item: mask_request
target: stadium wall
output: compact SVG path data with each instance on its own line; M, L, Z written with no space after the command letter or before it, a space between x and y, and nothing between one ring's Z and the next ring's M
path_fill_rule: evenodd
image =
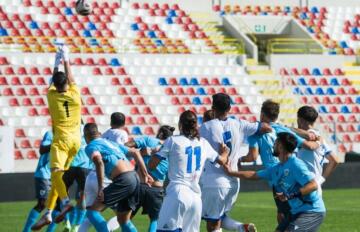
M34 200L34 182L33 173L15 173L11 174L0 174L0 202L25 201ZM336 170L324 184L324 189L349 188L360 188L360 171L360 162L354 162L350 163L340 164ZM241 180L241 191L247 192L256 191L270 191L266 181L249 181ZM247 166L243 169L255 170L262 168L260 166ZM75 186L72 187L75 189Z

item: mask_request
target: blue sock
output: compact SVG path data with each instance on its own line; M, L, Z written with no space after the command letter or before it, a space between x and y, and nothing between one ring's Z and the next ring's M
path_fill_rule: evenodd
M86 214L86 210L84 209L80 209L79 207L78 211L77 216L75 223L77 225L81 225L84 219Z
M150 223L149 227L148 232L156 232L157 228L157 220L151 220Z
M55 232L57 227L57 224L54 222L52 222L47 228L46 232ZM56 210L55 209L52 213L52 218L55 218L60 212Z
M124 224L121 225L121 231L124 232L137 232L137 230L133 223L130 220L128 221Z
M78 207L74 207L72 211L70 213L70 217L69 215L70 221L71 226L76 225L76 221L79 210L79 209Z
M31 228L35 223L40 213L41 212L39 212L34 209L32 209L29 214L24 227L23 232L31 232Z
M101 232L108 232L107 223L100 213L100 212L92 210L87 210L86 214L89 220L96 229L96 231Z

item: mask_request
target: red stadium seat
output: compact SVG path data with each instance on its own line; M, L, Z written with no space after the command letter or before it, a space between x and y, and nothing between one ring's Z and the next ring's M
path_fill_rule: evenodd
M24 130L22 129L16 129L15 132L15 137L26 137L25 134Z
M140 113L139 109L137 108L139 107L132 107L130 110L130 114L133 115L139 115Z
M20 145L20 147L24 149L31 148L32 147L30 141L27 139L23 139L25 140L21 140Z
M38 159L38 157L36 151L32 150L29 150L26 154L27 159Z
M142 117L138 117L136 121L136 125L145 125L146 123L145 118L141 116Z
M95 67L92 72L93 75L102 75L102 73L100 69L101 68Z
M246 106L242 108L241 111L242 114L251 114L251 109L250 111L249 107Z
M32 80L31 77L25 77L23 81L23 84L26 85L34 85Z
M26 96L27 95L25 89L21 87L22 88L18 88L16 91L16 95L19 96Z
M23 106L32 106L33 105L31 99L29 98L23 98L22 103Z
M29 94L31 96L39 96L40 94L37 88L36 87L32 87L31 89L30 87Z
M343 104L341 98L337 96L333 99L333 103L336 104ZM327 104L331 104L331 100L330 103Z
M95 98L91 97L88 97L86 101L86 104L89 105L96 105L97 104Z
M144 98L142 97L137 97L135 101L135 104L138 105L145 105L146 104Z
M123 104L124 103L126 105L134 105L134 103L131 97L125 97L124 100Z
M126 85L133 85L132 81L130 77L126 77L128 78L124 78L124 80L123 84Z
M219 78L212 78L211 81L211 85L220 85L220 83L218 79Z
M45 102L44 102L43 98L39 97L40 98L35 98L35 105L38 106L45 106Z
M149 123L150 124L159 124L159 123L158 119L154 116L152 116L151 118L150 116Z
M45 79L42 77L38 77L36 80L36 85L46 85Z
M13 68L11 67L6 67L5 70L5 75L14 75L15 74Z
M354 103L351 97L347 96L348 97L345 97L344 103L348 105L349 104L354 104Z
M127 91L125 87L120 87L118 90L118 94L121 95L128 95Z
M115 74L112 68L111 67L107 67L105 70L105 75L115 75Z
M103 113L100 107L94 107L94 108L92 112L94 115L103 115Z
M230 114L240 114L241 112L239 108L240 107L234 106L232 108L231 106Z
M177 87L176 89L176 93L175 91L176 95L185 95L185 91L184 91L183 87Z
M188 97L183 97L181 100L181 104L185 105L189 105L192 104L190 98Z
M132 87L130 90L130 94L133 95L139 95L140 94L137 88L136 87Z
M155 133L152 127L146 127L144 131L144 134L149 135L155 135Z
M18 98L10 98L9 101L9 105L13 107L16 107L20 105L17 99Z
M40 115L45 116L51 115L50 114L49 109L46 107L42 108L40 111Z
M9 88L5 88L4 87L3 92L2 94L5 96L14 96L12 89L8 87Z
M236 97L235 100L235 104L245 104L245 103L242 97Z
M165 87L165 94L168 95L174 95L173 89L171 87L167 87L166 89Z
M119 67L116 72L117 75L127 75L127 74L124 68L123 67Z
M89 88L87 87L82 87L81 90L81 95L91 95L90 92Z
M203 104L206 105L211 105L212 103L212 101L210 97L204 97L203 100Z
M111 80L111 85L121 85L120 81L117 77L113 77Z
M359 107L355 105L354 107L353 105L351 112L354 114L359 114L360 112L360 108Z
M6 78L3 76L1 76L0 79L0 85L8 85Z
M174 105L180 105L180 101L178 97L172 97L171 100L171 104Z
M43 75L52 75L52 70L48 67L47 67L43 69Z
M12 77L11 80L11 85L21 85L21 83L19 77L15 76L16 77Z
M30 108L28 112L28 115L31 116L39 116L38 112L36 108Z
M24 159L24 158L20 150L15 150L14 157L15 155L15 160L20 160Z
M175 78L170 78L169 81L169 85L178 85L177 79Z
M209 85L209 80L206 78L202 78L200 81L200 85L204 86L205 85Z
M152 115L153 114L150 108L151 107L147 107L147 106L143 108L142 113L145 115Z
M83 106L81 109L81 115L90 115L90 113L87 107Z
M134 124L132 118L132 117L127 116L125 119L125 124L128 125L133 125Z

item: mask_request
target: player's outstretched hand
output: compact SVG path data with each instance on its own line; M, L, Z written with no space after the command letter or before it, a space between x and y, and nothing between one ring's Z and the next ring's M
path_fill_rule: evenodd
M69 56L70 52L69 48L65 45L63 45L62 48L62 53L64 61L68 62L69 60Z
M227 156L229 154L230 150L226 145L227 144L222 143L220 149L220 154L221 156L226 155Z
M223 166L224 170L227 175L232 175L233 172L231 168L229 163L228 163Z
M105 201L104 200L104 194L102 188L99 192L98 190L97 200L101 202Z
M152 175L147 174L147 176L145 176L145 184L146 182L149 186L153 186L152 185L154 181L154 179L150 176Z

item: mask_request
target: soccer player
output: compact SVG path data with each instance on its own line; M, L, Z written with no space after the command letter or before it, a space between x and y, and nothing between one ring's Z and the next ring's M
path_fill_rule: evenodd
M96 123L87 123L84 128L84 133L87 144L86 153L95 164L97 177L98 188L97 197L93 205L87 210L87 216L98 231L108 231L106 222L99 212L109 207L117 212L117 218L122 230L132 232L137 231L135 227L130 220L131 212L135 210L138 203L140 180L141 178L145 184L152 181L152 179L148 173L143 160L139 152L135 151L130 153L135 159L139 168L140 178L126 157L125 153L129 153L124 145L121 147L117 144L105 139L101 138ZM104 171L107 178L111 179L113 182L103 189L104 176Z
M114 112L111 116L111 122L110 124L111 128L109 129L104 133L103 133L102 137L111 141L113 141L119 144L126 144L124 143L128 142L128 136L127 132L123 129L125 125L125 115L122 113L118 112Z
M77 184L77 191L76 196L77 204L71 212L70 215L70 219L67 223L67 227L73 231L77 231L85 216L86 211L85 198L84 190L85 186L86 177L93 167L93 166L89 158L85 152L86 142L84 137L82 137L80 150L73 160L69 169L64 174L63 179L68 191L73 184L75 180Z
M129 147L133 147L139 149L142 153L144 161L147 167L149 174L153 177L154 181L150 187L145 183L141 183L140 188L140 200L138 205L136 209L133 214L133 217L142 206L143 209L142 214L148 214L150 221L148 232L156 232L157 226L157 222L164 195L164 182L167 175L168 169L168 161L165 159L161 160L159 164L155 167L150 167L149 162L151 158L151 154L158 152L164 141L169 137L173 135L175 128L167 125L162 125L159 129L155 138L149 136L145 136L134 138L134 140L125 144L125 145Z
M222 168L210 162L206 162L203 174L201 178L202 198L203 207L202 216L207 222L207 230L210 232L221 231L221 227L228 230L245 231L254 231L256 227L252 224L245 224L235 221L226 215L231 209L236 200L240 186L239 179L227 176ZM245 138L257 133L269 132L273 130L267 123L250 123L244 120L239 120L228 117L228 114L231 108L231 100L229 95L221 93L213 95L212 111L213 109L216 118L203 124L200 129L200 135L207 140L216 151L219 151L222 143L225 143L230 149L229 162L232 167L236 167L240 154L239 155L240 148Z
M274 146L275 141L277 137L277 133L283 132L287 132L292 134L296 137L299 148L304 147L307 149L311 149L313 150L319 147L317 143L313 141L307 141L298 135L289 128L277 123L276 123L280 110L280 105L272 100L267 100L262 104L260 116L260 121L265 123L269 123L273 130L272 132L263 134L257 134L253 135L248 138L249 148L248 154L240 158L238 162L251 162L256 161L259 154L263 165L266 168L268 168L275 165L279 162L278 158L273 156ZM278 217L279 229L285 226L282 222L283 220L288 221L290 214L290 208L287 202L283 202L278 199L274 198L277 207L278 213ZM302 130L297 130L295 131L302 134L300 135L306 136L309 140L312 134ZM269 185L273 188L273 193L275 197L275 192L273 186Z
M327 177L331 174L338 164L338 160L336 156L327 143L322 139L318 142L320 146L315 150L310 150L302 148L297 153L298 158L304 161L310 171L315 175L315 179L318 184L318 193L322 196L322 190L321 186L325 181ZM314 107L308 106L304 106L298 109L297 118L298 128L316 134L314 135L320 136L320 132L313 127L318 117L318 113ZM323 170L324 160L328 160L325 170Z
M37 202L36 206L31 210L29 214L23 230L23 232L30 232L32 227L39 215L44 209L46 200L51 186L50 179L49 154L50 147L52 142L52 138L53 136L51 131L47 131L44 135L39 150L40 156L37 167L34 174L35 184L35 190L36 194ZM47 229L47 232L51 232L55 231L56 227L56 223L51 223ZM53 216L59 213L58 209L53 211Z
M198 129L197 118L194 112L188 110L182 113L179 120L179 127L180 135L171 137L166 140L159 153L153 156L150 161L150 167L156 167L159 162L163 159L168 159L169 165L168 177L170 182L166 189L166 195L162 206L160 212L157 232L168 231L174 231L195 232L200 230L201 214L202 203L201 200L201 192L199 184L199 179L202 172L205 161L208 160L223 165L227 162L229 150L224 143L219 150L220 155L216 152L206 140L200 137Z
M81 124L81 102L80 91L76 85L70 68L69 55L69 50L65 45L57 52L52 82L47 97L48 98L49 110L53 125L52 127L54 136L50 151L51 184L51 188L48 199L47 204L48 209L41 219L32 227L32 230L39 230L44 226L52 223L52 212L55 207L56 201L59 196L62 206L62 210L55 220L57 223L63 220L65 216L73 207L70 202L65 185L62 178L65 170L69 169L71 163L80 148L81 142L80 126ZM64 62L65 73L57 70L62 58Z
M314 232L318 230L325 217L325 208L324 203L321 197L316 191L318 187L314 176L308 169L304 162L296 157L293 153L297 146L297 140L293 134L283 132L278 134L275 143L274 152L274 156L278 157L279 163L275 165L259 171L232 171L231 167L227 165L225 169L228 174L232 176L250 180L264 179L271 182L275 189L277 198L282 201L288 201L291 211L291 218L287 227L283 230L275 230L281 232L285 231L288 232L303 231L310 232Z

